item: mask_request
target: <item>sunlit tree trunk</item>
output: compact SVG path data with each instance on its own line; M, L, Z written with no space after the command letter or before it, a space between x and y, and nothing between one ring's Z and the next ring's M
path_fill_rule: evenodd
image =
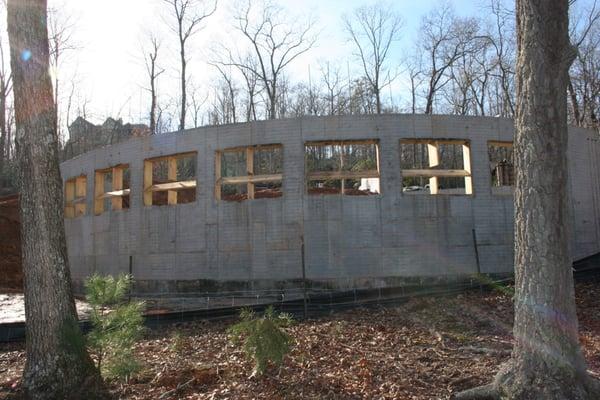
M46 0L8 0L8 25L15 98L17 156L19 169L22 239L27 341L26 346L27 358L23 379L23 385L29 398L40 399L90 398L90 394L82 394L91 387L95 397L99 375L86 351L76 322L77 318L71 287L64 230L62 183L59 171L55 108L49 71L49 63Z
M518 57L516 74L517 90L515 153L516 181L515 196L515 297L514 346L510 360L503 366L492 385L463 393L456 397L462 399L479 398L567 400L600 398L597 382L587 375L587 368L579 343L570 250L570 222L568 190L567 141L567 97L568 71L576 52L569 42L568 29L568 0L517 0Z

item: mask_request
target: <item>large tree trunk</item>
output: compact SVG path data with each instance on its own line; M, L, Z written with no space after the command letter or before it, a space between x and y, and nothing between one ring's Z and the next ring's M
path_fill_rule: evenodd
M91 360L86 351L76 322L77 318L71 287L64 230L62 184L59 169L55 110L50 77L48 71L49 65L46 0L8 0L8 29L11 53L11 66L13 74L17 135L17 155L19 168L22 238L27 341L26 345L27 359L23 379L23 386L30 399L89 398L89 393L84 396L82 390L95 387L100 380Z
M568 36L568 0L517 0L518 57L517 64L517 93L515 155L516 177L515 200L515 308L514 335L515 343L510 361L501 368L493 385L457 396L461 398L542 399L600 399L596 382L587 375L587 367L580 348L570 253L570 221L567 176L567 114L566 93L569 67L575 55Z

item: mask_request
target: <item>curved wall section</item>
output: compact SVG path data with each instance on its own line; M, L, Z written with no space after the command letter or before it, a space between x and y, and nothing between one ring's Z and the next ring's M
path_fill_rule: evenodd
M113 274L132 272L139 292L168 293L298 287L302 276L302 237L305 245L305 273L310 285L339 288L395 286L415 282L462 279L478 272L473 229L476 233L480 273L507 274L512 271L513 247L513 206L510 190L501 195L492 190L487 144L491 141L512 141L514 128L511 120L493 118L410 115L311 117L198 128L178 133L140 138L90 152L63 163L61 169L64 180L85 174L84 216L65 219L72 278L78 285L91 273ZM308 141L377 139L381 194L367 196L321 195L307 194L304 150ZM469 195L427 194L416 195L403 192L400 156L400 139L454 139L468 140L473 193ZM227 148L262 144L281 144L283 153L281 197L253 199L237 202L217 200L215 193L215 154ZM572 203L574 257L578 259L600 252L600 227L598 159L600 148L594 132L571 127L568 149ZM144 159L190 152L197 152L195 201L188 204L144 206ZM129 169L129 208L94 215L94 173L116 165L127 165Z

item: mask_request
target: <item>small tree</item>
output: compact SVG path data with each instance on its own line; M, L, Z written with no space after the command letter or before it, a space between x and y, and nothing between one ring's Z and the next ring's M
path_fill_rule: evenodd
M260 375L264 373L270 363L280 367L286 354L289 352L292 341L290 337L282 328L289 326L293 321L290 315L285 313L277 313L272 306L268 306L263 317L257 317L254 311L247 309L242 310L240 317L241 321L234 325L229 330L233 343L236 344L242 343L243 350L247 357L252 359L255 364L252 376Z
M140 365L133 355L132 347L140 337L143 331L143 320L142 311L144 306L143 302L125 302L125 297L131 287L132 281L130 275L120 275L119 277L94 275L85 281L86 297L92 308L90 317L93 327L87 338L89 348L95 356L96 363L103 376L111 378L127 378L140 369Z

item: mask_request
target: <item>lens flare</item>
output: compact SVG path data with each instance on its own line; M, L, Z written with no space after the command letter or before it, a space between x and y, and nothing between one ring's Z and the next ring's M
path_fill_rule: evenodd
M32 55L32 54L30 50L28 49L24 49L21 53L21 57L22 61L28 62Z

